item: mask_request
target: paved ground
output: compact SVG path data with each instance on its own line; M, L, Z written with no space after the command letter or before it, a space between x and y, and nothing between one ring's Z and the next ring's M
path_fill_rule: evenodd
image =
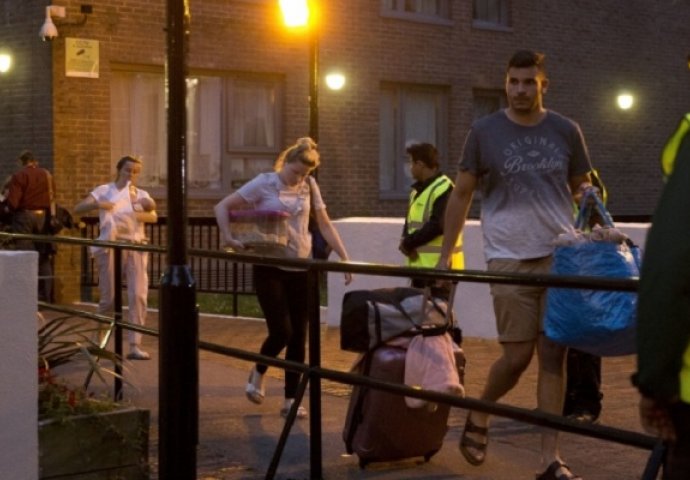
M248 402L244 395L244 387L250 366L247 362L202 351L200 358L200 442L197 459L199 480L251 480L264 478L283 425L279 412L282 402L282 371L270 368L266 402L259 406ZM474 467L465 462L457 447L466 412L459 409L452 409L443 449L427 463L420 463L419 459L395 463L373 464L362 471L356 458L346 455L341 435L349 394L349 387L324 381L323 412L323 466L325 479L375 479L379 480L422 479L438 480L451 478L481 480L533 479L539 462L539 436L537 427L496 416L492 422L489 454L484 466ZM573 469L586 480L619 480L640 479L649 451L570 434L562 434L562 454ZM631 387L629 378L634 368L634 357L604 358L603 372L604 408L601 418L602 424L640 432L637 414L637 392ZM152 355L152 361L128 362L127 378L135 387L126 387L125 396L138 406L150 408L152 412L151 448L152 479L157 479L158 381L157 340L148 336L143 345ZM256 352L265 335L262 321L211 317L202 317L200 321L200 339ZM276 478L281 479L310 479L308 421L298 421L290 435ZM466 382L467 396L476 397L480 392L492 361L499 353L495 341L467 338L463 346L468 360ZM356 355L339 350L339 333L337 329L322 326L322 362L324 367L347 371ZM536 368L534 362L515 389L503 399L504 403L530 409L535 407ZM157 327L157 313L149 315L149 327Z

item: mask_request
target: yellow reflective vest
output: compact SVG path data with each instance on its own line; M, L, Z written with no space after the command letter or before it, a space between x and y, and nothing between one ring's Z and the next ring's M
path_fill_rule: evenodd
M690 129L690 113L687 113L681 120L681 121L675 132L670 137L662 152L661 160L661 164L663 172L666 177L670 176L670 175L673 170L678 150L683 139Z
M413 190L410 195L410 199L407 217L407 233L410 234L421 228L427 222L431 215L435 200L453 186L452 181L445 175L441 175L415 198L417 192ZM436 266L440 257L443 236L439 235L430 242L417 248L418 257L413 260L408 257L407 264L411 267L423 267L432 268ZM451 255L451 269L464 269L464 255L462 251L462 234L459 235Z

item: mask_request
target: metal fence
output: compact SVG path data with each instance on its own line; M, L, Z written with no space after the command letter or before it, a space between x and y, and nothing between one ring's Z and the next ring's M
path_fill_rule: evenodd
M203 256L192 256L190 260L190 267L197 284L197 291L215 293L254 294L252 271L251 264L236 262L222 258L211 258ZM221 251L219 233L215 218L211 217L188 217L186 232L186 244L192 249L207 251ZM83 300L89 300L89 288L98 286L98 277L94 261L87 252L88 246L82 246L81 283ZM149 288L157 289L167 262L166 252L152 251L149 256L148 268ZM146 234L150 244L165 247L167 243L167 217L159 217L158 222L154 224L145 224ZM99 234L99 219L95 217L85 217L81 219L83 226L80 230L81 238L96 240Z
M557 415L474 399L417 389L404 385L382 381L358 374L321 368L320 318L318 313L319 277L323 272L348 272L367 275L379 275L466 282L510 284L605 290L637 291L638 279L614 279L598 277L584 277L498 273L471 270L443 271L427 268L422 269L361 263L315 261L306 259L285 259L224 252L217 250L190 250L190 256L247 264L277 265L307 269L309 287L305 293L310 315L308 364L300 364L208 342L198 342L198 349L298 372L302 377L293 408L289 414L265 478L274 478L284 448L296 417L296 409L308 388L310 411L310 462L311 478L322 478L321 380L325 379L351 385L363 385L407 396L447 404L451 406L484 412L532 424L644 449L651 451L646 467L640 478L644 480L656 479L663 459L665 447L653 437L635 432L599 425L583 424ZM52 242L80 244L85 248L95 244L115 249L117 259L122 249L147 250L152 254L163 254L161 247L135 245L112 242L95 242L83 239L60 237L48 237ZM121 300L116 302L115 322L111 323L115 330L116 352L122 353L122 330L127 329L158 337L160 332L144 327L140 327L121 322ZM83 316L101 322L106 322L89 312L82 312L61 306L41 304L42 307ZM47 237L0 233L0 240L4 240L6 236L40 240ZM176 399L166 399L168 408L174 408ZM122 385L116 381L116 398ZM198 418L194 426L198 432Z

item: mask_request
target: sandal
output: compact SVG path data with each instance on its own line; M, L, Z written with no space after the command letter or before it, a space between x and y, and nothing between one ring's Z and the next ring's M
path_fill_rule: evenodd
M299 419L303 419L307 418L308 414L306 409L302 406L298 406L296 413L296 418ZM290 409L285 407L280 410L280 413L281 417L285 418L289 415Z
M536 476L536 480L582 480L582 477L573 474L569 467L564 463L558 460L552 462L543 473Z
M259 404L263 403L265 396L264 375L259 373L254 367L250 373L247 385L246 384L245 392L248 399L255 404Z
M294 398L286 398L283 408L280 410L280 414L283 418L287 418L291 409L293 408L294 402ZM297 407L296 414L296 419L304 419L308 417L307 410L301 405Z
M459 449L466 460L472 465L477 466L482 464L485 460L488 443L488 428L475 425L468 415L459 444ZM475 434L476 437L482 437L478 440L467 436L468 433Z

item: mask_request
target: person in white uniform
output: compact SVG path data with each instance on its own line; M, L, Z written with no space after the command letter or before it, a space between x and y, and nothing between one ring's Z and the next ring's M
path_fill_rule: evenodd
M98 186L85 198L75 206L75 213L80 214L95 210L99 211L100 231L99 240L128 242L142 244L147 243L144 226L145 223L155 223L157 219L155 202L147 192L134 186L142 168L142 161L128 155L119 160L116 166L117 174L114 182ZM128 317L131 324L144 326L147 312L148 276L147 271L148 253L122 249L122 270L126 278L128 295ZM112 314L114 307L114 252L112 248L91 247L91 252L95 258L99 274L99 287L100 295L98 312L102 314ZM127 358L137 360L148 360L151 356L141 348L142 333L129 330L128 335L130 349Z

